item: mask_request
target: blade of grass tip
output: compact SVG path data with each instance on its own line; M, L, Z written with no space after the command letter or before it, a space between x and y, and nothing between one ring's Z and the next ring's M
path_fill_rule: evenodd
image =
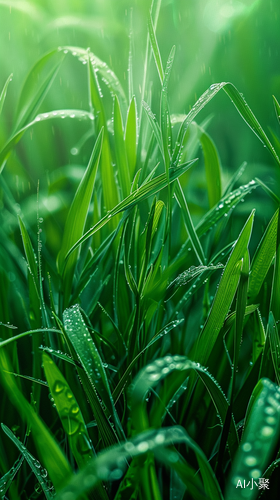
M259 293L273 260L276 250L276 246L278 226L278 221L279 209L277 209L266 228L262 238L255 252L252 263L249 283L248 298L249 304L254 303Z
M179 179L177 179L175 189L175 196L179 206L181 209L182 215L190 241L200 264L203 265L206 263L206 259L200 241L198 237L195 229L193 225L190 213L188 207Z
M122 199L127 197L130 193L131 183L130 174L126 152L122 119L120 107L119 102L117 96L115 96L114 101L113 111L114 123L114 142L115 146L116 158L118 177L120 181L120 185L122 193Z
M142 85L140 89L140 92L142 100L145 100L146 96L146 85L148 66L150 59L150 38L148 33L147 35L146 48L144 65L143 74L143 78ZM156 31L157 24L161 5L161 0L152 0L150 12L152 23L153 23L154 31ZM140 109L140 115L139 120L140 126L141 128L142 120L142 106Z
M232 302L239 282L242 265L241 259L243 258L248 246L250 240L252 229L255 210L254 209L246 222L234 246L226 265L219 284L209 315L198 339L194 346L193 353L196 359L203 364L206 364L214 346L216 339L225 319Z
M247 162L243 162L234 174L228 183L226 187L224 192L224 196L225 196L231 193L235 185L243 174L247 166Z
M64 307L67 306L70 297L74 273L79 254L78 250L71 255L65 266L65 257L75 242L82 236L84 229L94 186L97 170L99 163L102 146L103 136L103 129L101 129L95 144L86 170L76 192L67 217L64 230L61 248L57 258L57 266L60 273L63 277L63 299Z
M33 408L25 398L19 389L15 381L14 377L6 373L12 371L10 363L3 349L0 349L0 375L2 384L12 402L24 420L28 422L31 426L33 431L33 438L41 461L47 470L51 480L54 486L57 491L62 488L64 484L68 481L72 474L72 470L66 458L55 439L39 416L35 412Z
M148 19L148 31L153 54L156 66L160 80L161 85L163 84L164 74L162 62L160 53L158 45L154 28L151 15L151 12L149 12Z
M0 96L0 116L3 108L3 107L7 92L8 87L11 80L12 80L13 74L10 74L10 75L6 81L3 88L1 93Z
M19 459L16 460L16 461L10 470L0 478L0 492L2 496L3 499L5 499L5 496L13 481L15 477L20 469L24 459L23 455L21 455ZM13 494L14 495L10 497L14 499L15 500L20 500L20 499L19 495Z
M24 127L29 122L33 120L38 110L49 90L65 57L65 54L55 49L45 55L37 61L30 71L23 85L17 108L17 115L16 124L14 128L14 132ZM52 61L52 66L50 70L38 89L38 82L47 66Z
M35 459L35 458L26 448L22 443L6 425L1 424L2 429L22 454L25 459L30 467L37 480L41 487L47 500L49 500L54 496L49 492L50 488L48 482L46 480L47 472L41 465L39 461Z
M242 443L235 458L225 494L225 500L236 500L240 499L240 488L245 484L251 484L252 488L246 490L246 498L252 500L257 497L259 489L254 488L254 483L261 478L264 471L268 464L276 443L279 438L280 430L280 409L279 405L280 391L278 386L267 379L261 379L256 386L253 392L247 409L244 432L242 438Z
M27 130L32 127L36 124L46 120L55 119L62 119L68 117L86 119L93 120L93 115L87 111L72 109L65 109L63 110L54 110L46 113L38 114L35 119L26 125L12 136L8 141L0 152L0 173L1 173L10 154L15 145L18 143L26 131Z
M121 202L97 223L84 234L71 248L65 258L66 261L73 251L96 232L108 223L111 218L122 211L130 209L141 201L155 194L159 191L167 186L166 174L162 174L157 177L143 184L133 192L124 200ZM191 165L197 161L197 158L181 165L174 169L170 169L170 182L174 181L181 175L191 167Z

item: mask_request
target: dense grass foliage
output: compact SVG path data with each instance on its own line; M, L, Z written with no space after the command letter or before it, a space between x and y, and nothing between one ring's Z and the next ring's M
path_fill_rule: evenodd
M132 47L128 55L127 87L95 50L66 44L40 56L27 75L17 99L12 126L7 133L7 113L12 75L7 78L0 96L2 119L0 154L0 276L0 379L1 383L0 494L2 499L125 500L221 500L277 498L280 424L280 357L278 325L280 320L280 257L279 194L274 186L280 165L277 134L269 137L240 92L231 82L211 83L187 113L173 113L172 76L177 57L175 47L169 47L169 55L162 57L157 32L161 1L154 1L146 19L148 36L142 75L141 101L133 76L136 71ZM208 131L215 119L206 109L218 110L221 93L227 99L240 125L246 126L251 137L263 146L271 182L267 183L266 173L249 177L245 161L230 173L224 171L215 142ZM73 108L66 105L61 76L65 67L70 74L78 73L81 99ZM280 105L274 96L275 115L280 122ZM261 480L270 489L260 489Z

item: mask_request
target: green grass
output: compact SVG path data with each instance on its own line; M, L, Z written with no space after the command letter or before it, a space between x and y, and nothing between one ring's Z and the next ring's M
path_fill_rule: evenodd
M0 242L0 378L1 382L0 491L2 499L46 499L223 500L277 497L280 429L279 272L279 200L276 184L280 162L277 152L279 140L274 132L271 140L238 89L231 82L212 83L195 102L188 114L172 112L172 76L177 56L174 46L164 58L156 35L161 1L156 1L147 17L148 38L141 78L144 100L140 100L132 74L139 70L138 61L129 53L128 93L110 66L90 50L67 44L40 56L26 77L18 97L9 134L5 120L11 77L7 79L0 97L2 117L0 156ZM270 179L244 175L245 163L230 173L226 172L210 130L215 118L205 112L218 109L222 90L239 119L264 147ZM81 107L56 106L64 100L64 86L57 86L65 67L77 73L82 91ZM269 490L258 490L259 478L270 480ZM278 121L280 107L274 96L274 105ZM55 99L48 96L55 89Z

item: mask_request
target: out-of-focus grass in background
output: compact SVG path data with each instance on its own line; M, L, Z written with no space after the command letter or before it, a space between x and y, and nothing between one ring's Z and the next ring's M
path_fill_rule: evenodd
M167 58L171 45L176 44L176 57L170 83L170 104L173 112L186 111L212 82L231 81L241 90L263 125L275 128L275 118L272 105L271 94L279 96L280 77L279 72L280 50L279 30L280 6L278 0L198 0L194 1L178 0L163 0L157 30L157 35L163 59ZM45 52L60 45L70 45L88 47L111 67L125 86L129 46L129 32L132 23L134 54L134 74L138 90L142 80L142 70L145 53L147 15L151 4L146 0L108 0L80 1L23 1L0 1L0 45L1 85L10 72L15 73L8 99L9 104L14 102L19 88L31 65ZM220 96L219 110L215 117L212 133L226 167L234 167L246 158L261 163L264 154L256 145L256 141L239 119L229 102ZM66 105L70 108L80 107L83 97L81 75L66 64L60 76ZM47 101L55 102L56 89L52 88ZM11 107L6 106L6 127L10 121ZM235 146L231 140L233 135Z

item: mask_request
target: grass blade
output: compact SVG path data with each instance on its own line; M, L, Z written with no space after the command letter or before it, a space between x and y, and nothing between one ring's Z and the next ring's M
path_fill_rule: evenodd
M114 109L113 113L114 119L114 137L116 156L117 169L122 193L122 199L127 197L129 195L130 191L131 184L130 179L130 174L126 152L124 137L123 125L122 120L120 107L119 102L117 96L115 96L114 103Z
M207 362L215 343L217 337L234 297L236 291L240 276L242 265L241 261L247 249L251 235L254 213L253 211L244 226L226 264L224 272L221 279L208 317L195 347L195 358L204 365Z
M77 190L66 220L61 248L57 258L57 266L61 276L63 269L64 280L63 284L64 302L64 308L68 303L71 292L73 276L78 258L78 250L72 254L65 267L64 268L65 258L69 250L78 239L82 236L84 229L91 199L101 152L103 136L103 131L101 130L96 141L86 170Z
M131 100L130 105L128 111L125 132L125 146L127 159L130 175L130 179L134 178L135 172L136 163L137 155L137 114L136 101L134 95Z
M157 41L155 32L151 15L151 12L149 12L148 19L148 29L150 40L151 45L156 65L157 70L159 75L161 85L163 84L164 74L162 62L161 58Z
M0 95L0 116L1 114L3 107L7 92L8 87L11 80L12 80L13 74L11 74L6 81L4 86Z
M22 128L28 123L33 120L37 112L53 82L62 63L65 57L64 53L55 49L44 56L35 63L28 75L24 83L19 100L15 130L18 130ZM38 89L37 87L43 72L51 60L53 66Z
M76 250L76 248L109 222L112 217L123 211L131 208L141 201L155 194L162 189L167 186L168 183L165 174L161 174L156 178L144 183L113 209L78 240L69 251L65 258L68 259L72 252ZM170 169L170 182L172 182L190 168L192 164L196 162L196 158L181 165L175 169Z

